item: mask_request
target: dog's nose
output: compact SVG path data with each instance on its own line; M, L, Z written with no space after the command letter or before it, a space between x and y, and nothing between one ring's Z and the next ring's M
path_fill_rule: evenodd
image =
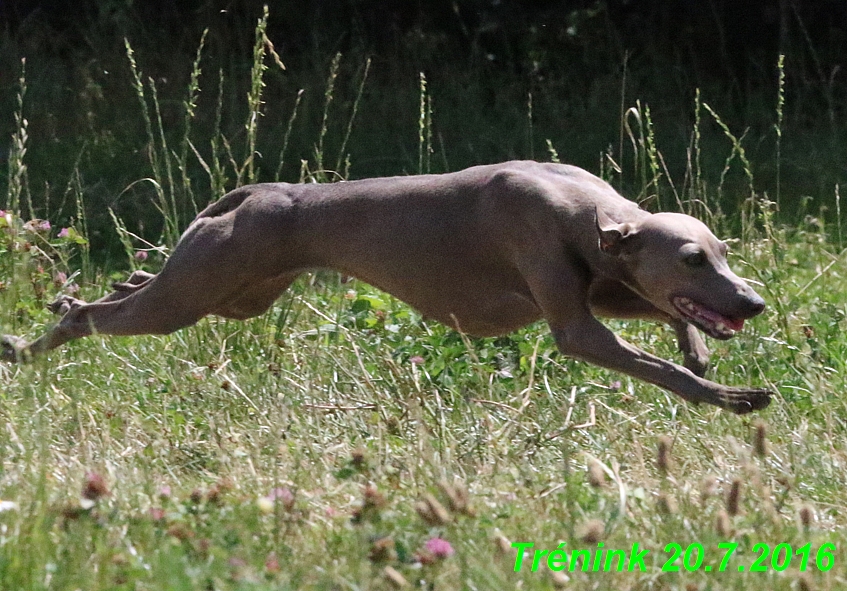
M765 307L765 302L758 294L754 294L744 300L743 311L747 317L752 317L758 315L764 311Z

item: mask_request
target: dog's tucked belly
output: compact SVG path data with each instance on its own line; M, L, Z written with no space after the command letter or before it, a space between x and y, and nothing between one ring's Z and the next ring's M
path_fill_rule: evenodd
M405 277L401 280L387 276L370 276L366 273L350 272L353 276L389 293L413 307L427 318L436 320L460 331L477 337L497 336L509 333L540 319L542 315L525 285L495 282L481 275L472 275L445 281L434 280L430 277Z
M503 292L492 296L486 300L475 298L473 303L469 302L444 301L441 306L429 310L423 309L419 310L425 315L468 334L480 337L498 336L512 332L541 318L541 313L532 301L517 293Z

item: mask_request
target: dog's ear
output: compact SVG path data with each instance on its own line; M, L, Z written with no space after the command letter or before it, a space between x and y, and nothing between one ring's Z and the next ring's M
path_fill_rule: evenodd
M627 223L618 224L611 219L601 210L595 207L595 219L598 236L598 243L601 251L612 256L619 256L630 251L637 235L637 231L631 224Z

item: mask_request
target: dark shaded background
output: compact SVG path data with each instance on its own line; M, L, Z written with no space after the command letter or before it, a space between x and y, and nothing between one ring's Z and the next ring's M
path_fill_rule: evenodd
M351 177L418 172L419 72L425 73L434 108L432 172L513 158L547 158L548 138L563 160L598 172L601 153L608 150L625 169L618 183L626 193L631 150L621 152L621 106L649 105L659 147L673 176L681 179L689 162L696 89L744 144L759 192L775 191L777 56L785 53L786 91L781 166L784 222L795 219L806 195L819 204L831 202L836 185L845 181L845 73L841 67L847 53L847 3L842 0L600 0L596 1L420 0L271 1L268 33L288 69L269 68L259 140L260 178L269 181L277 165L280 140L299 89L305 90L282 179L297 181L301 159L312 159L322 117L329 64L337 51L343 54L325 145L334 166L367 58L373 59L350 141ZM110 204L130 219L154 218L143 194L115 199L128 184L149 174L144 127L123 44L130 40L143 73L156 81L166 130L178 134L191 66L203 29L210 28L202 64L201 97L193 137L202 153L214 126L218 83L223 74L223 129L235 146L242 137L255 28L263 2L247 0L229 2L148 0L50 1L0 0L0 134L11 137L21 57L25 57L28 86L25 114L29 122L28 187L35 206L61 218L72 213L62 194L76 166L94 221ZM731 147L721 129L710 119L702 120L703 166L715 186ZM744 186L743 176L735 165L726 178L725 208L733 208L732 189ZM2 142L0 159L5 159L9 146Z

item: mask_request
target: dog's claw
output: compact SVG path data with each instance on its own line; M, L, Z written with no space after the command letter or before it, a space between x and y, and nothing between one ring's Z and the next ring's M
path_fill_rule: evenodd
M767 407L770 403L773 392L766 389L757 389L733 388L724 393L721 397L720 407L740 415L763 409Z
M138 289L138 285L127 282L118 282L116 281L111 284L112 289L115 291L120 291L124 292L129 291L134 291Z

